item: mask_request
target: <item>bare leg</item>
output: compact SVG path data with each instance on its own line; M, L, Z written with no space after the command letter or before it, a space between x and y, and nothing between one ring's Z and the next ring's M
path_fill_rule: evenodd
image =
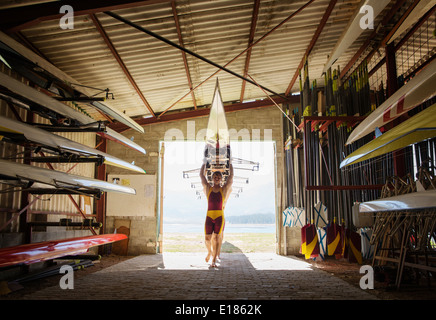
M215 251L217 244L217 238L215 233L213 233L211 239L211 246L212 256L214 255L216 250Z
M212 248L211 241L212 235L210 234L206 234L205 237L205 245L208 252L207 256L205 260L207 262L209 261L210 257L212 254Z
M221 250L223 239L223 232L221 232L218 236L218 242L219 240L217 255L217 259L221 259L220 256Z
M216 266L216 262L218 251L218 247L220 242L218 238L219 235L214 233L212 236L212 244L213 242L212 251L213 257L212 261L211 266L214 267Z

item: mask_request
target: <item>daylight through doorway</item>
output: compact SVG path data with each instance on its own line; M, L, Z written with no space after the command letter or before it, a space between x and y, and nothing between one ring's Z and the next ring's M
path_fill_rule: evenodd
M234 180L232 193L227 201L225 212L226 220L222 252L275 252L276 230L275 222L276 218L275 159L275 143L271 141L232 141L231 146L234 170ZM204 142L188 141L164 141L165 150L163 163L159 166L163 169L162 210L162 227L163 252L204 252L204 224L207 208L207 201L199 177L199 169L202 164L204 152ZM239 163L236 159L248 160L259 164L258 168L252 165Z

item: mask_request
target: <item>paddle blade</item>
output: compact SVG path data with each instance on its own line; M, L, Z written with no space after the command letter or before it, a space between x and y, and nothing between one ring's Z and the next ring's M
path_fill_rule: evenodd
M305 255L306 251L306 228L310 225L306 224L308 225L304 225L301 229L301 241L300 254L301 254Z
M331 223L327 228L327 252L329 256L335 255L338 254L342 254L342 248L341 237L340 226L335 223Z
M361 236L357 233L353 231L349 230L348 233L348 258L349 262L353 262L355 263L362 264L363 260L361 250Z
M318 238L316 229L315 225L311 224L305 229L306 247L305 258L307 259L315 257L320 253Z
M345 256L346 244L346 238L345 227L343 224L340 226L338 226L340 234L340 252L336 255L336 259L340 259Z
M319 244L319 250L320 248L319 257L324 261L327 254L327 247L326 232L325 228L317 228L317 232Z

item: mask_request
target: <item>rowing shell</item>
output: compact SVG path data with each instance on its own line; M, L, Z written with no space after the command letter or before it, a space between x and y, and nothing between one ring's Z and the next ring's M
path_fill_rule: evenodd
M338 41L329 57L329 59L324 67L323 72L324 74L336 61L354 42L361 34L364 30L361 25L361 21L364 13L366 15L365 11L360 12L361 8L369 7L372 8L372 19L375 19L391 1L389 0L364 0L359 6L356 11L348 26L344 28L344 32L341 37Z
M40 184L51 187L58 188L65 188L69 189L80 188L87 190L91 189L103 192L117 192L135 195L136 194L136 190L132 188L99 180L52 170L18 163L4 160L0 160L0 174L2 178L1 183L11 183L13 184L18 180L22 182L34 181L33 187Z
M219 83L217 79L213 98L209 116L206 134L206 143L204 155L204 159L207 179L212 184L212 177L213 173L218 171L222 173L224 183L229 174L229 168L231 156L230 147L230 141L228 128L222 99L219 87Z
M30 264L38 262L45 261L69 255L75 255L87 252L89 248L127 239L127 236L123 234L104 234L102 235L98 235L66 239L42 242L9 247L0 249L0 267L5 267L22 264Z
M91 97L92 95L86 87L79 84L80 83L55 66L33 52L5 34L0 31L0 42L1 42L8 47L6 53L26 59L36 68L41 68L43 69L61 82L70 85L75 90L83 94L87 97ZM94 102L90 104L96 108L109 115L118 121L144 134L144 129L139 124L129 117L115 108L109 106L109 105L98 102Z
M104 159L104 163L110 165L142 173L146 173L143 169L127 162L95 149L52 133L46 131L18 121L0 116L0 132L3 136L8 137L11 142L18 143L29 141L38 145L43 146L59 153L63 153L66 152L87 157L101 157ZM2 140L2 136L0 136L0 140Z
M432 8L435 4L434 0L420 0L400 25L386 43L388 44L392 42L411 26L415 24L422 16Z
M370 159L383 154L400 149L407 146L436 136L436 104L433 105L420 112L414 116L358 149L346 157L340 164L340 168L366 160Z
M53 113L69 119L72 119L80 124L90 125L96 122L86 115L58 101L47 95L42 93L35 89L3 73L0 73L0 98L10 101L20 107L37 112L44 117L49 117L49 113ZM145 154L145 149L124 136L107 127L105 127L103 132L97 132L106 138L113 140L140 152Z
M427 190L423 191L414 192L402 195L385 198L366 202L360 203L359 208L359 212L364 213L387 212L391 211L412 210L417 209L436 208L436 190Z
M383 126L432 97L436 92L436 59L434 61L413 78L406 84L398 90L381 105L360 123L351 133L346 143L347 145L375 131L375 129Z

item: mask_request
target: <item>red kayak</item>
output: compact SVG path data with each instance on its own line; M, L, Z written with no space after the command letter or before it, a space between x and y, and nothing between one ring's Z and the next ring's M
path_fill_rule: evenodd
M77 254L86 252L89 248L122 240L127 239L127 236L123 234L102 234L104 235L99 235L57 240L28 244L10 247L0 249L0 267L4 267L21 264L30 264L53 259L68 255Z

